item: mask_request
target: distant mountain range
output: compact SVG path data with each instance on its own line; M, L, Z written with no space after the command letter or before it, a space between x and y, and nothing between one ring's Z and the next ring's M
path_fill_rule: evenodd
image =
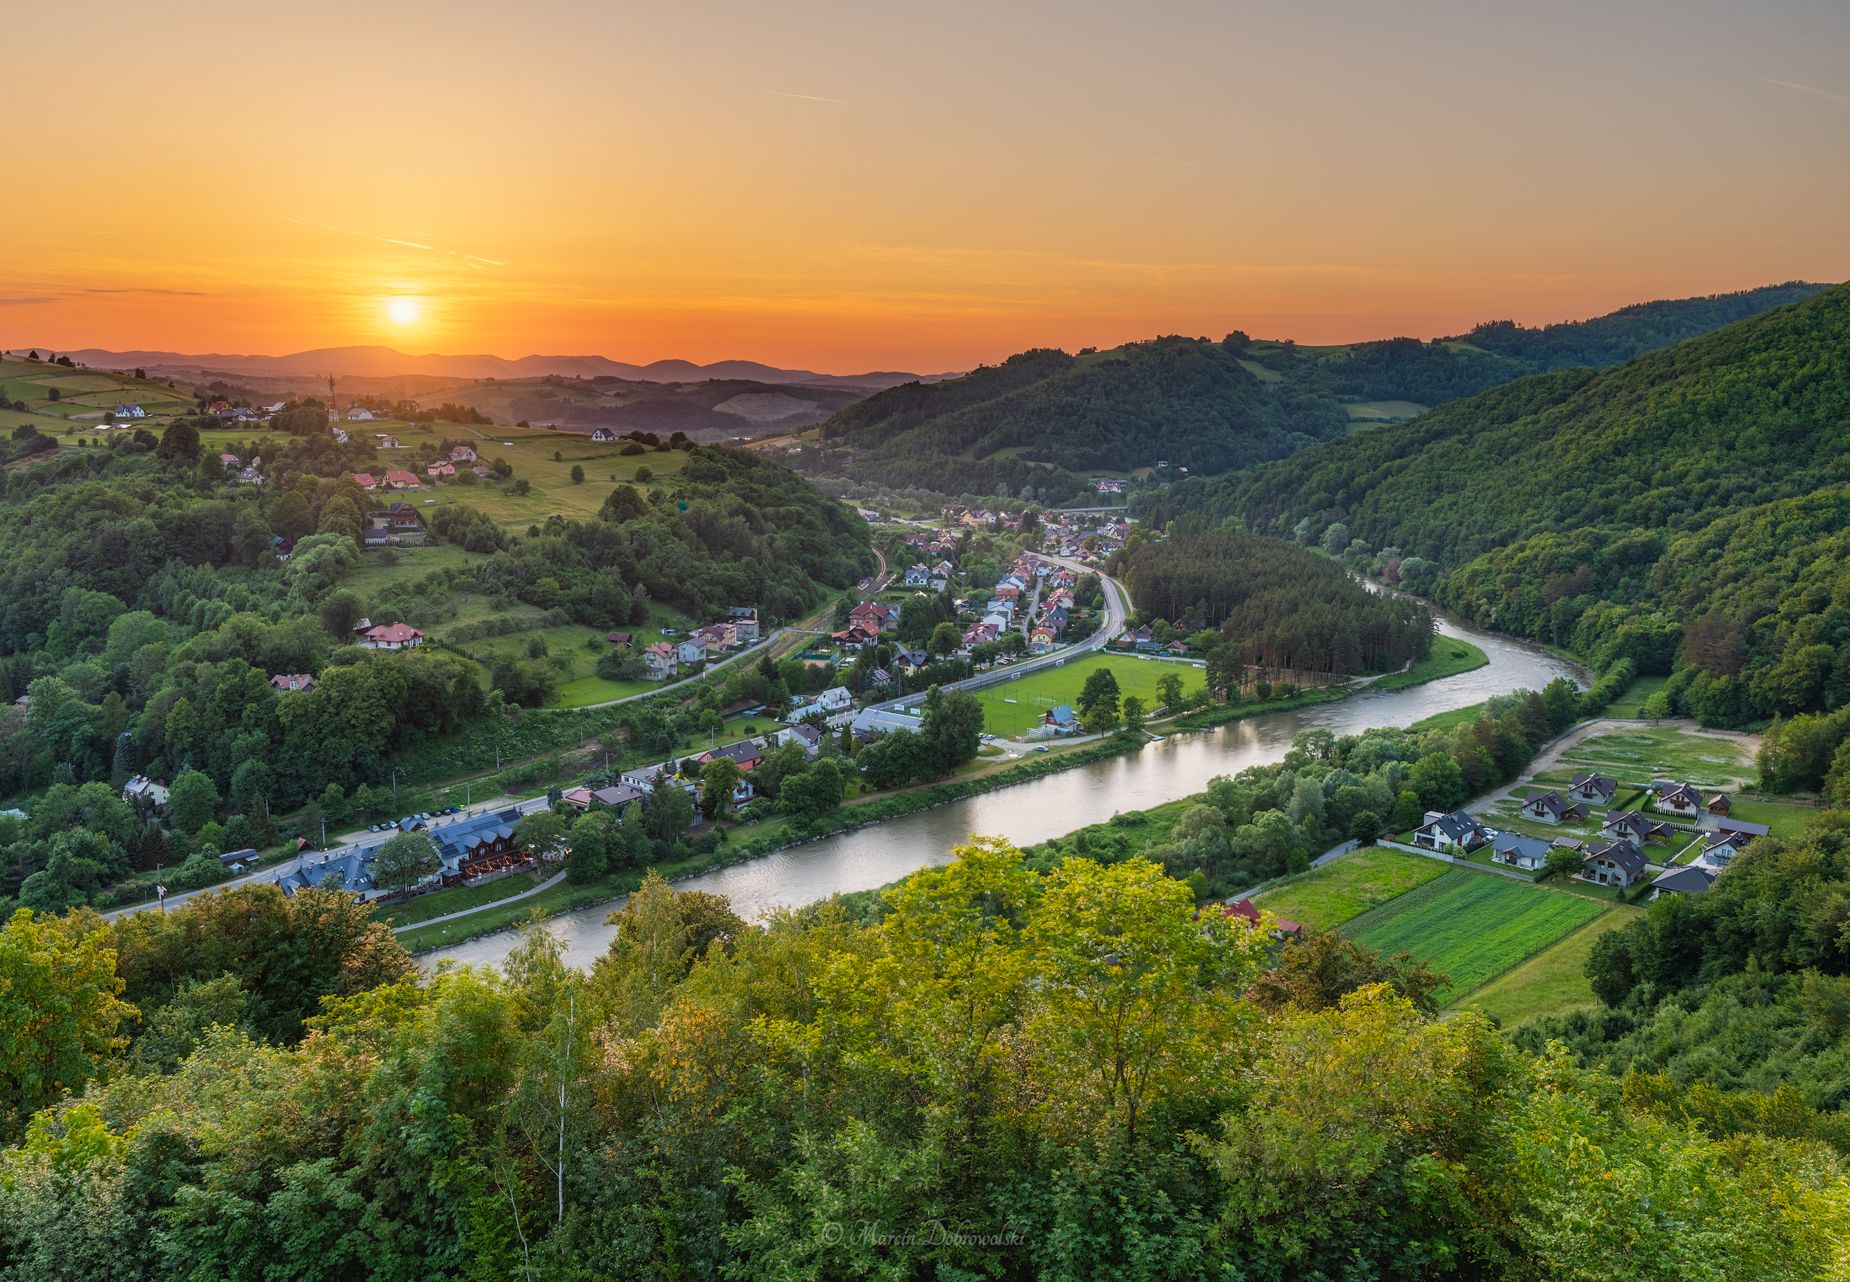
M729 360L703 365L675 358L639 365L596 355L531 355L514 359L486 354L452 355L408 355L384 345L313 349L280 356L212 353L200 354L142 350L120 351L88 348L60 352L83 364L98 368L230 373L256 376L319 375L382 377L416 375L474 379L561 376L610 376L645 382L678 383L712 380L747 380L760 383L853 388L871 392L907 383L948 376L883 371L842 376L775 367L753 361Z

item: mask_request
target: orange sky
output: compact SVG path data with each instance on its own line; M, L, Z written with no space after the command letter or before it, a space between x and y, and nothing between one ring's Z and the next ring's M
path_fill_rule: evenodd
M1307 342L1454 332L1494 316L1535 322L1591 315L1632 301L1850 274L1850 5L1629 0L1532 6L1469 4L726 4L648 6L575 0L247 4L247 0L80 0L8 13L9 160L0 207L0 344L278 353L323 345L384 342L410 352L602 353L626 360L750 358L829 371L961 368L1035 344L1104 345L1165 332L1295 337ZM420 299L416 322L395 323L386 299Z

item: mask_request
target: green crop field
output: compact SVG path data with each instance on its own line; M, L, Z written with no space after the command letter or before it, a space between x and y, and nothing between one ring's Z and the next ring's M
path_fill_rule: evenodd
M1571 894L1555 892L1486 873L1456 869L1346 923L1344 933L1363 946L1389 953L1406 950L1449 978L1439 997L1442 1004L1503 974L1609 909L1607 905Z
M1598 1005L1584 972L1585 963L1600 935L1622 927L1643 913L1643 908L1617 906L1465 997L1458 1005L1496 1018L1505 1028L1535 1018L1589 1008Z
M991 734L1018 735L1041 723L1044 713L1054 705L1075 703L1089 673L1103 666L1112 672L1119 683L1121 696L1141 697L1146 710L1153 710L1160 701L1156 686L1164 674L1173 672L1181 677L1185 694L1197 692L1205 685L1204 667L1195 665L1116 654L1093 654L974 693L985 708L985 727Z
M1255 904L1284 918L1322 929L1332 928L1448 873L1449 865L1442 861L1383 847L1367 847L1348 853L1254 897Z

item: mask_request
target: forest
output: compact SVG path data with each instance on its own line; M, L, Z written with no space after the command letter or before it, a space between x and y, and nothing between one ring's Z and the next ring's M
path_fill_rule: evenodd
M1572 366L1605 367L1819 292L1826 287L1793 283L1723 295L1639 304L1592 320L1529 328L1499 321L1432 342L1401 338L1317 348L1253 339L1238 330L1219 341L1172 336L1074 355L1048 348L1024 352L956 379L896 386L836 413L821 427L822 452L803 458L802 466L896 489L916 487L949 494L995 494L1062 504L1086 496L1088 471L1128 472L1165 462L1196 476L1215 475L1287 455L1314 443L1345 436L1351 429L1345 402L1383 400L1438 406L1529 375Z
M1356 675L1394 670L1425 655L1433 633L1433 616L1425 606L1407 597L1368 591L1340 564L1284 540L1179 521L1162 540L1132 540L1116 565L1140 614L1220 629L1222 644L1236 651L1227 661L1301 673Z
M1146 513L1157 522L1185 515L1226 520L1321 547L1487 626L1567 647L1601 668L1624 656L1646 674L1673 674L1659 707L1725 726L1839 707L1850 697L1850 582L1843 573L1850 476L1844 424L1850 421L1850 288L1839 288L1598 373L1576 370L1530 377L1415 419L1312 448L1288 461L1221 478L1186 481L1153 498Z
M1552 1048L1526 1052L1474 1013L1434 1019L1429 974L1324 936L1282 945L1238 919L1199 911L1188 886L1135 855L1029 860L1002 840L980 839L877 896L744 922L724 899L652 879L619 911L616 939L588 972L570 969L536 926L499 971L447 968L420 976L389 934L336 894L233 890L119 924L19 912L0 931L0 973L14 997L0 1013L0 1278L27 1279L981 1277L1026 1279L1333 1278L1759 1282L1843 1276L1850 1193L1841 1128L1799 1098L1679 1090L1656 1075L1613 1076Z

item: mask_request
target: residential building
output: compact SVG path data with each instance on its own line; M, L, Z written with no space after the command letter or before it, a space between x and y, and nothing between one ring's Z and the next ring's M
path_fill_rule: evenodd
M366 631L360 643L364 648L376 650L397 651L421 646L425 638L422 632L401 622L373 627Z
M1706 893L1718 875L1715 869L1699 864L1687 864L1668 868L1651 882L1652 899L1667 893L1684 894L1697 894Z
M684 665L704 664L708 656L708 644L706 638L696 635L681 639L676 645L675 650L677 662Z
M390 489L416 489L421 488L422 483L415 473L400 469L385 471L381 484Z
M1639 847L1628 837L1606 844L1595 844L1590 848L1586 864L1579 876L1584 879L1598 884L1625 887L1632 885L1645 871L1647 861Z
M1567 796L1572 800L1594 806L1608 806L1616 795L1619 783L1614 779L1599 774L1576 774L1571 781Z
M807 756L813 759L818 755L823 738L823 731L813 724L801 722L785 727L777 732L777 740L780 746L792 742L802 743Z
M1043 730L1055 734L1065 735L1074 733L1081 727L1076 714L1070 705L1062 704L1049 709L1043 716Z
M112 412L116 419L141 419L147 417L146 409L138 404L125 403L116 405Z
M478 458L477 452L471 447L465 444L453 446L449 452L449 461L454 464L463 463L475 463Z
M346 413L346 419L350 422L364 422L373 421L374 416L369 410L356 406L350 408Z
M1489 831L1472 816L1464 811L1456 811L1445 814L1429 810L1422 825L1413 834L1414 844L1431 850L1445 852L1464 852L1485 844L1490 838Z
M619 439L618 435L613 429L606 427L598 427L590 435L593 442L602 443L610 443Z
M121 791L123 799L133 805L158 813L164 810L169 796L169 787L165 784L138 774L131 778Z
M1551 849L1550 843L1538 838L1502 831L1492 841L1491 857L1494 861L1527 871L1535 871L1544 867Z
M702 766L722 758L730 760L743 772L748 772L757 768L763 761L762 745L756 740L749 739L715 748L699 755L695 760Z
M597 788L579 787L566 790L562 793L562 800L568 805L582 812L587 811L596 806L612 809L624 809L632 802L641 800L645 794L643 790L625 782L617 785Z
M280 692L313 690L314 684L313 675L305 673L271 675L270 683L274 689Z
M1681 816L1694 817L1705 812L1706 802L1700 790L1686 782L1657 781L1653 786L1656 791L1656 807L1660 810Z
M375 434L379 449L395 449L400 448L399 439L393 434Z
M864 602L852 608L849 615L850 626L860 628L872 636L896 631L900 620L900 607L896 604L877 602Z
M760 640L760 628L756 607L735 607L728 609L728 621L734 629L735 637L740 644L754 644Z
M1250 898L1223 903L1223 912L1226 917L1239 919L1255 927L1262 925L1261 911ZM1299 935L1303 928L1301 923L1274 917L1273 937L1281 939Z
M817 695L813 706L825 713L833 713L845 711L852 706L853 699L852 692L842 686L833 686L824 690Z
M1667 822L1650 818L1637 811L1609 812L1601 826L1607 835L1627 838L1639 844L1655 841L1668 843L1676 830Z
M660 642L645 648L642 654L646 678L653 680L664 680L674 675L678 670L676 647L666 642Z

